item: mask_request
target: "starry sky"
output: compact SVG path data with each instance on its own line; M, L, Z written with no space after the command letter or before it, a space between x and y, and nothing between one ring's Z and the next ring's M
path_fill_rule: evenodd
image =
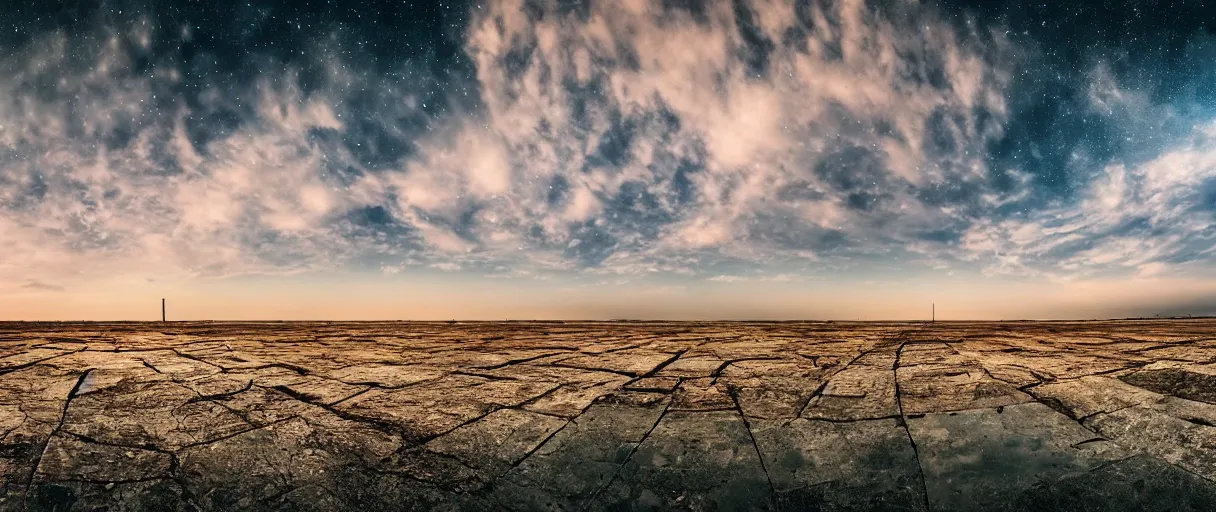
M507 0L364 2L342 1L13 2L0 21L0 319L159 319L159 298L168 298L171 319L723 318L924 319L935 303L939 319L1087 318L1216 314L1216 30L1216 8L1201 1L991 2L876 0Z

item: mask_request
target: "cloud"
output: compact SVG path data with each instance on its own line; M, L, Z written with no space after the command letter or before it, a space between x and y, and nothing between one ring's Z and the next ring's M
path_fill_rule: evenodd
M39 281L31 281L23 285L19 288L32 290L43 291L62 292L67 290L64 287L56 285L44 283Z
M1190 138L1152 160L1130 168L1120 164L1109 165L1089 186L1080 201L1042 210L1024 218L976 223L964 236L964 258L991 261L987 266L990 273L1012 273L1081 276L1116 269L1146 277L1168 272L1175 267L1206 263L1216 251L1216 210L1206 193L1216 185L1216 123L1196 125Z
M181 82L181 72L171 63L148 64L127 43L142 36L138 29L124 35L100 28L93 33L70 37L64 32L45 34L2 63L13 72L0 85L6 97L0 104L0 152L9 156L0 161L1 246L0 279L13 280L23 273L52 279L69 275L84 278L121 274L216 276L266 272L287 272L326 266L376 244L359 239L341 215L369 204L360 183L339 183L331 169L351 156L318 140L345 127L325 90L304 95L296 68L271 69L253 84L230 95L219 86L206 87L194 98L170 94ZM80 48L99 42L95 60L82 60ZM207 119L224 118L221 113L234 116L209 127Z
M1145 277L1168 274L1211 258L1216 194L1212 124L1128 81L1115 66L1098 60L1068 94L1055 94L1064 107L1128 141L1104 153L1076 139L1053 142L1024 130L1036 111L1021 100L1036 77L1038 54L999 25L942 13L930 3L893 3L880 9L861 1L582 2L497 0L469 5L453 52L389 51L360 44L375 34L345 22L322 24L276 46L245 44L237 55L203 32L245 34L230 27L194 27L146 16L95 19L79 31L49 30L17 42L0 62L0 283L79 281L119 275L189 278L361 269L397 272L413 267L501 276L584 274L607 279L668 275L714 279L796 280L795 275L865 270L878 262L915 270L976 266L991 274L1074 276L1118 272ZM1045 185L1044 170L1069 143L1078 148L1067 164L1068 188Z
M816 252L868 240L898 245L931 235L933 225L958 225L964 212L943 212L939 205L954 188L958 201L974 200L985 179L981 147L998 133L1010 70L1000 68L1003 42L997 34L959 31L928 9L913 6L888 18L855 1L833 4L773 2L712 3L691 12L638 2L623 8L603 3L564 12L557 3L494 2L475 17L469 30L469 51L476 62L488 123L537 180L559 183L555 207L529 209L530 222L558 245L575 239L572 252L593 266L613 261L608 255L627 251L663 261L702 250L754 259L757 249L813 258ZM578 212L598 210L596 225L581 227L551 216L564 206ZM595 242L576 234L582 230L595 232ZM991 52L974 52L982 41Z

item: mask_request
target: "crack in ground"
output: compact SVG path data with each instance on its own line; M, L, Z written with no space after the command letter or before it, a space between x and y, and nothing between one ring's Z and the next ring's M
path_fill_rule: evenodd
M622 463L617 468L609 479L589 497L584 502L582 509L589 509L590 504L594 502L596 498L612 485L619 477L625 466L629 463L636 452L649 437L665 417L669 410L673 400L668 399L662 411L654 423L643 435L637 443L632 447Z
M138 360L142 363L142 365L158 374L164 374L164 372L159 369L155 366L150 363L146 360L142 358Z
M1024 367L1013 365L1007 365L1028 370L1034 376L1041 381L1018 387L1018 390L1033 395L1032 389L1041 385L1057 383L1064 383L1083 379L1087 377L1102 376L1129 370L1141 368L1152 363L1133 362L1127 366L1069 377L1059 378L1052 376L1042 374Z
M570 349L556 352L546 353L540 355L524 358L508 360L502 363L486 366L474 367L475 369L488 370L494 370L503 368L509 366L526 363L547 357L558 355L568 354L572 352L577 352L577 350Z
M6 375L38 365L44 362L76 354L84 351L85 349L76 350L53 356L34 361L0 369L0 376Z
M291 420L298 419L303 419L298 415L293 415L275 420L261 425L257 425L251 428L228 434L212 439L190 443L182 445L178 451L182 451L201 446L212 444L233 438L241 435L260 430L266 429Z
M901 343L896 351L896 356L892 371L894 375L895 396L898 410L900 417L900 422L903 426L917 462L917 466L920 477L924 499L925 510L928 511L932 510L929 499L925 474L920 458L918 447L910 431L907 414L905 415L902 402L902 396L898 376L902 354L907 342ZM901 332L896 338L898 340L904 338L905 333Z
M901 424L904 421L901 415L893 415L873 416L843 419L835 418L797 418L786 420L783 424L787 426L797 419L801 419L810 422L822 422L838 424L848 424L872 421L891 420L900 420ZM914 418L918 415L909 415L910 418Z
M180 357L202 363L218 369L223 373L227 373L228 369L220 365L211 362L192 354L182 352L175 348L170 348L172 352Z
M385 391L392 391L404 389L441 380L450 375L450 372L446 372L437 376L396 386L392 385L388 385L374 381L366 381L346 380L320 375L311 375L314 377L352 386L364 386Z
M196 498L187 486L185 479L180 473L181 469L180 460L176 453L171 454L169 474L172 481L176 483L181 490L183 500L187 506L192 508L192 510L197 511L202 510L198 504Z
M383 420L351 413L337 408L330 404L326 404L307 394L298 392L284 385L266 387L259 385L259 387L279 392L296 401L309 405L321 408L345 420L360 423L387 434L400 435L404 438L409 439L413 437L396 424Z
M676 361L694 347L690 347L679 351L666 360L665 360L647 372L643 373L640 377L644 378L647 377L652 377L663 369Z
M576 417L567 419L565 424L560 428L549 434L538 444L517 460L513 462L509 468L503 471L492 479L496 479L504 476L517 468L542 448L561 432L571 425L576 423Z
M51 441L59 432L62 428L71 402L77 394L92 371L91 367L80 374L75 384L68 394L65 400L58 423L52 430L43 444L30 476L25 486L24 501L24 510L28 511L31 497L30 491L36 478L42 462Z
M775 506L776 500L776 490L760 449L754 435L751 424L747 416L742 409L737 390L733 386L729 386L727 391L733 402L736 410L744 423L746 429L750 440L758 458L761 468L765 475L770 489L770 500Z
M840 372L838 371L828 376L825 376L817 387L812 392L800 408L795 418L800 418L815 400L815 398L820 396L828 384L831 378Z
M811 356L800 353L795 354L799 356L810 361L814 367L819 367L818 360L824 356L818 355Z
M1134 404L1121 407L1108 411L1099 411L1078 418L1057 399L1050 397L1035 397L1036 400L1054 410L1058 413L1074 421L1084 429L1094 434L1095 438L1085 440L1073 445L1075 447L1102 440L1108 441L1133 453L1131 456L1101 464L1089 470L1091 472L1110 465L1119 462L1138 456L1150 457L1175 468L1209 482L1216 482L1213 478L1207 477L1178 464L1168 461L1161 457L1147 453L1114 440L1105 438L1102 433L1088 426L1084 422L1094 417L1105 414L1112 414L1124 410L1143 405L1142 403Z
M750 361L777 361L790 360L789 358L777 357L743 357L745 358L740 358L724 360L708 377L718 378L730 366L736 363Z
M302 376L308 376L313 374L313 372L307 368L295 364L280 362L271 363L247 368L232 368L227 371L235 370L240 371L254 371L273 368L279 368L288 370L296 373Z
M903 340L903 343L891 343L892 339L889 337L892 333L884 333L884 337L888 337L886 342L880 343L881 349L883 351L882 358L890 357L889 351L895 347L895 356L896 361L892 367L878 366L865 366L864 370L869 371L873 371L880 374L890 368L896 375L895 383L897 403L900 414L877 418L854 418L844 421L835 421L821 418L817 418L809 421L819 421L843 423L848 422L864 421L886 419L899 420L904 427L915 452L918 448L911 437L908 420L919 416L914 414L907 414L903 407L902 400L903 396L902 390L909 389L910 383L904 383L901 388L897 373L898 369L902 367L914 372L907 364L915 361L907 360L902 360L902 351L908 345L930 343L944 343L952 353L959 354L959 350L963 350L963 346L956 347L950 342ZM1143 364L1138 357L1131 353L1137 351L1123 351L1122 354L1113 352L1110 354L1120 357L1126 354L1125 358L1118 359L1110 357L1088 357L1094 354L1089 354L1086 358L1080 359L1075 363L1069 363L1063 372L1070 372L1077 371L1082 372L1097 369L1101 370L1091 374L1073 376L1060 380L1059 382L1071 381L1094 375L1104 375L1126 371L1132 371ZM40 466L41 459L47 452L49 443L54 440L53 435L59 435L60 442L57 442L57 451L63 445L62 440L69 439L63 436L74 435L70 430L76 428L79 420L83 415L83 411L88 408L91 404L82 405L77 402L77 416L78 420L74 420L73 424L66 424L66 415L69 411L70 403L74 401L74 396L85 396L81 393L87 383L78 382L79 387L74 392L70 393L68 398L63 403L63 411L61 411L57 428L58 432L52 430L52 434L47 439L47 445L43 446L42 454L34 468L34 472L30 475L32 487L27 486L27 499L30 491L41 492L40 486L47 482L48 475L52 475L56 472L50 469L50 463L48 463L48 474L38 474ZM228 360L223 356L222 347L215 350L220 350L220 352L214 352L210 349L201 349L202 343L215 343L208 341L198 341L196 346L201 347L194 350L200 350L197 355L193 353L179 353L172 348L148 350L108 350L103 351L93 350L96 352L113 352L117 353L138 352L165 352L166 354L173 353L184 359L179 361L183 363L185 359L190 359L211 367L215 367L220 369L219 373L228 373L230 372L234 374L249 370L249 367L244 368L238 367L230 369L224 368L221 364L228 364ZM1054 377L1049 377L1030 369L1016 365L1009 365L987 366L981 364L975 367L983 372L987 378L997 382L1013 383L1008 380L995 376L992 372L1000 373L1006 371L1006 368L1020 368L1018 375L1015 380L1019 382L1025 382L1030 379L1026 376L1021 374L1023 369L1039 381L1023 386L1018 386L1020 390L1028 392L1037 402L1046 404L1051 408L1048 397L1043 397L1035 396L1033 392L1028 391L1040 385L1056 381ZM867 353L878 350L874 345L867 350L855 357L845 365L832 368L830 372L826 371L822 381L816 389L812 391L810 396L806 397L806 401L799 410L799 415L803 414L807 409L808 405L815 400L817 396L821 396L828 383L837 373L851 368L857 365L857 361ZM605 498L598 498L598 496L612 497L614 491L622 486L615 486L615 482L619 482L633 484L629 480L632 478L631 467L627 467L623 464L616 468L609 483L597 490L596 495L592 498L602 500ZM512 468L536 456L537 450L553 442L553 438L558 432L562 432L571 428L570 423L575 422L578 418L570 419L570 413L562 413L560 417L566 420L564 424L561 422L553 422L563 426L547 436L535 447L529 449L527 453L513 463ZM759 419L759 417L754 418L744 415L741 405L741 401L738 395L747 392L747 388L736 388L732 389L728 388L731 393L734 408L723 408L720 410L732 410L741 415L749 431L749 436L751 436L754 449L759 451L754 434L751 429L751 420ZM647 432L637 444L633 446L625 460L627 463L632 461L632 457L638 456L638 447L644 442L648 442L648 439L657 428L667 413L678 409L668 402L666 406L657 403L656 406L664 408L659 417ZM1100 425L1104 422L1104 418L1092 419L1096 416L1107 413L1114 413L1122 408L1116 408L1111 411L1102 411L1079 418L1074 418L1072 412L1065 412L1069 410L1058 403L1052 409L1076 421L1082 423L1082 427L1091 430L1091 428L1084 425L1085 422L1093 421L1095 425ZM427 382L432 382L442 377L435 378L408 384L404 386L380 386L375 383L369 383L369 388L359 390L337 402L328 404L332 406L342 402L351 400L373 389L399 389L402 387L409 387L423 385ZM609 352L617 352L623 350L628 351L637 349L643 347L648 347L665 348L671 350L677 348L687 342L696 343L692 338L685 341L682 339L679 345L667 341L659 342L650 342L643 345L635 345L612 348ZM125 356L134 362L134 368L138 373L137 379L143 380L158 379L158 377L138 370L138 366L142 363L145 367L159 374L166 373L161 371L146 360L140 360L140 356L133 354L130 356ZM1082 345L1077 348L1065 346L1062 344L1056 344L1056 350L1065 352L1055 352L1060 356L1071 358L1081 354L1081 351L1090 350L1090 346L1096 344L1086 344ZM271 353L263 359L259 348L252 348L247 351L243 350L249 354L258 355L260 360L252 364L257 364L275 359L289 354L284 353L280 353L278 348L273 348L274 353ZM56 355L44 358L42 360L25 365L22 369L32 366L37 366L38 362L70 356L78 352L70 352L71 348L66 347L57 351ZM393 345L402 347L402 352L401 357L416 357L420 351L425 351L425 347L406 347L403 340L402 345ZM1026 361L1032 362L1045 360L1037 357L1048 358L1053 357L1048 353L1043 353L1031 359L1031 355L1035 353L1033 349L1027 348L1023 354L1018 355L1018 357L1027 357ZM52 398L38 406L40 410L53 413L54 410L60 403ZM438 358L449 357L457 351L450 350L458 344L447 339L439 341L446 344L443 348L446 352ZM65 386L77 372L82 370L78 367L68 368L67 375L59 374L59 379L67 379L59 381ZM558 387L551 389L520 404L521 408L526 403L535 401L563 389L559 383L559 378ZM196 474L191 471L186 475L175 475L173 479L178 485L182 487L183 493L188 493L183 480ZM53 425L54 417L50 417L45 421L40 421L29 419L30 423L38 422L39 429L44 431ZM278 347L286 345L298 340L266 341L266 347ZM1137 350L1138 351L1150 351L1160 348L1165 348L1169 346L1176 346L1185 345L1183 342L1169 345L1157 345ZM682 355L677 354L675 358L669 359L664 362L668 365L675 364L680 358L688 356L690 349L686 349ZM312 401L320 399L314 395L304 394L309 400L302 400L305 404L318 406L326 408ZM1077 443L1075 446L1085 447L1089 443L1094 443L1103 438L1095 437ZM990 355L985 352L978 354L967 355L968 359L983 360ZM1180 420L1202 425L1205 420L1175 416ZM631 374L623 372L616 372L608 370L599 370L604 372L601 376L612 373L636 378L637 374ZM314 375L312 378L324 379L351 384L350 382L322 375ZM497 408L491 408L489 412L465 423L466 424L478 421L493 412L502 408L501 406ZM831 363L826 363L823 359L810 361L817 366L821 363L824 363L823 370L827 370ZM223 414L222 409L206 407L209 412L202 414ZM213 363L203 358L208 358L215 353L222 354L215 361L219 364ZM652 375L660 373L661 368L655 367L646 372L646 375ZM580 415L595 404L595 401L591 401L581 408ZM265 428L265 425L240 431L233 435L239 435L260 428ZM789 354L790 358L795 360L799 360L795 355L799 356L803 359L811 359L803 354ZM16 367L0 371L0 375L19 371ZM932 355L927 353L923 353L914 346L911 358L919 354ZM36 449L37 445L32 446L28 446L29 460L33 459L32 452ZM763 469L768 473L765 460L761 454L760 461ZM198 508L193 502L193 498L182 498L186 501L191 502L187 508L192 507ZM858 340L857 346L866 346L861 343L869 344L871 340L867 339L865 340ZM207 369L192 365L192 372L197 372L201 370L205 371ZM922 466L921 476L923 485L926 485L925 478L924 467ZM8 379L28 379L28 377L21 375L16 375ZM1107 366L1113 361L1117 361L1118 368L1111 368ZM480 369L473 367L464 369L470 373L472 373ZM301 419L307 421L310 413L302 413ZM63 362L58 363L54 363L46 366L55 367L66 364ZM730 363L724 363L720 371L725 371L728 367ZM233 410L222 403L217 402L215 403L231 411ZM612 467L607 465L604 472L609 472L614 471ZM299 369L283 366L289 370L299 373ZM772 350L779 353L786 350L785 348L778 348ZM172 374L177 373L168 366L165 370ZM556 350L556 347L545 347L544 351ZM1164 361L1175 360L1171 358L1161 358L1157 360ZM108 354L100 357L112 358L117 356ZM281 404L291 407L296 407L285 401ZM328 370L319 367L317 371L324 373ZM1171 464L1173 466L1185 470L1189 473L1194 473L1184 468ZM159 364L162 360L155 358L151 360ZM799 391L806 391L810 389L805 387L800 387ZM920 457L918 453L916 455L918 466L920 463ZM532 364L538 366L543 365L543 361ZM364 363L353 363L347 366L356 366ZM27 503L27 507L35 506L36 503ZM125 346L133 345L138 346L136 343L126 343ZM442 361L437 364L446 364L450 367L450 362L446 363ZM1188 427L1189 425L1179 422L1178 425ZM18 408L23 415L26 409ZM147 449L146 447L134 446L131 448L138 448ZM74 366L79 363L69 359ZM206 489L195 488L195 490L201 492ZM596 371L596 369L581 368L585 370ZM900 337L908 333L906 332L900 332ZM571 339L570 343L576 343L579 341ZM652 409L648 414L653 414L656 409ZM552 359L563 359L561 355ZM273 372L277 378L280 372ZM285 376L292 377L284 372L281 373ZM976 335L971 337L979 338L983 336ZM928 503L928 495L926 492L926 503ZM1044 343L1044 346L1049 346L1051 343ZM528 411L539 414L545 414L534 411ZM561 367L568 367L564 365L554 365ZM567 386L578 386L572 383ZM884 411L879 414L885 414L889 411ZM179 422L183 419L175 417ZM485 378L484 374L477 377ZM304 357L310 357L308 352ZM292 418L285 418L282 421L288 420ZM1109 343L1102 343L1102 345L1109 345ZM570 367L578 368L570 364ZM175 379L174 382L182 382ZM115 439L127 439L126 437ZM928 451L926 457L930 457ZM1152 457L1156 460L1160 457ZM240 425L231 425L233 426L240 427ZM833 359L835 356L828 356ZM1085 438L1083 435L1078 438ZM625 451L624 446L621 452ZM239 382L233 384L240 385ZM908 396L912 399L912 394ZM166 425L171 425L171 423L166 423ZM1131 440L1135 443L1135 438ZM55 460L54 455L51 460ZM24 466L27 470L29 466ZM597 331L587 331L590 332L599 332ZM360 340L351 340L354 342ZM319 355L324 352L318 352ZM178 363L169 363L175 365ZM636 466L637 462L632 464ZM982 408L987 409L991 410L991 408ZM668 352L666 355L672 354ZM525 380L529 380L525 376ZM770 478L770 486L772 482ZM243 378L240 380L247 380ZM514 408L509 406L507 408ZM36 482L33 480L37 478Z
M579 366L571 364L563 364L559 362L541 364L540 366L544 366L579 370L592 371L615 374L632 378L637 378L643 376L633 372L606 368L594 367Z
M335 406L359 396L372 390L374 388L370 386L349 395L333 402L328 405Z
M370 467L365 470L371 474L403 478L430 487L457 495L469 495L468 491L460 485L466 482L447 482L440 480L433 480L416 475L407 470L387 469L375 467ZM457 463L475 473L477 470L468 466L457 459L452 459ZM428 453L439 456L446 455L436 452L432 452L428 450Z
M522 408L535 403L551 395L567 385L563 383L559 383L558 385L540 394L526 400L514 407L518 408ZM528 411L532 413L536 411Z
M641 343L607 349L600 352L587 352L582 349L577 352L588 355L592 355L607 354L630 350L640 350L651 344L653 342L647 342L645 343Z
M0 433L0 441L4 440L11 434L17 430L25 425L30 419L29 415L18 405L17 410L22 416L22 419L13 427Z
M125 350L119 347L108 350L102 350L94 349L89 351L96 352L114 353L145 352L168 351L178 348L206 344L222 344L225 340L207 339L199 339L197 340L168 344L161 346L155 345ZM125 340L117 339L111 341L116 344Z
M509 406L501 408L504 410L514 410L547 417L569 422L572 418L556 414L526 409L521 406Z
M843 365L838 365L833 369L826 372L822 377L822 381L817 387L805 400L799 408L799 411L796 417L801 417L810 406L816 397L819 397L828 384L831 379L840 373L846 370L863 357L876 351L882 348L888 348L880 342L860 352L846 363Z
M198 396L189 399L182 405L206 401L220 401L229 399L239 394L252 389L253 385L253 381L252 379L247 382L245 386L235 391L205 395L194 391Z
M454 370L449 373L449 375L456 375L480 378L497 381L519 381L519 378L510 376L504 376L486 373L474 372L466 370Z
M118 448L129 449L136 449L155 452L170 455L174 454L171 451L157 447L151 443L147 443L136 445L126 444L100 440L92 437L74 432L70 430L64 430L59 434L67 435L85 443Z
M1097 437L1093 437L1070 445L1071 448L1075 448L1096 442L1109 441L1109 440L1103 437L1099 436Z
M246 412L233 408L223 401L248 390L254 385L251 379L244 389L228 393L222 393L215 395L205 396L193 387L188 382L171 377L170 381L182 388L197 395L176 406L169 412L177 424L179 430L197 441L197 437L184 425L182 417L178 415L180 409L193 403L209 402L230 412L236 416L249 426L258 426L250 418Z
M423 436L406 436L407 438L416 438L415 446L425 444L433 440L447 435L459 429L477 422L494 413L500 410L509 409L524 410L520 408L526 403L538 398L538 395L511 405L506 405L492 404L485 412L440 433ZM544 395L561 387L561 384L541 394ZM529 413L535 411L525 411Z
M1073 419L1087 429L1089 428L1083 424L1088 420L1100 415L1107 414L1113 414L1128 409L1142 405L1138 403L1120 407L1115 409L1098 411L1079 417L1074 417Z

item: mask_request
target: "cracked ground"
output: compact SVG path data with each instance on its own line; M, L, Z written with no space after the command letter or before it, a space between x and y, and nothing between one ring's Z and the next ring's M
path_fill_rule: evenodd
M1048 323L575 323L571 322L439 323L0 323L0 510L1130 510L1213 510L1216 501L1216 320Z

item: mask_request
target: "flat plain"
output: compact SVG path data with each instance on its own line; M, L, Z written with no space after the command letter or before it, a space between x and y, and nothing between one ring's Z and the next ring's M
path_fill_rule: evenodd
M0 323L0 510L1141 510L1214 510L1216 500L1216 320L1162 320L1138 321L957 323L733 322L534 322Z

